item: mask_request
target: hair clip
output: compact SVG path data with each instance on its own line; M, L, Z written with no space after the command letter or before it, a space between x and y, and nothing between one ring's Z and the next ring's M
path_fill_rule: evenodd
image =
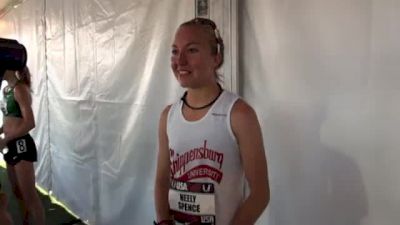
M215 37L216 37L218 41L218 43L221 38L220 34L218 29L216 29L218 28L214 29Z
M21 75L19 71L16 71L15 74L15 76L17 80L21 80Z

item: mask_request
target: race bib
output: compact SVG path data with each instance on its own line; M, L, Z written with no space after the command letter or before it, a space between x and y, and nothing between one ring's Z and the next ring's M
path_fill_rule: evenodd
M17 153L19 154L27 152L27 146L26 141L25 139L21 139L16 141L16 145Z
M201 225L215 225L215 191L213 183L195 183L172 180L171 183L169 193L169 202L171 211L174 217L175 223L177 225L188 225L192 224Z

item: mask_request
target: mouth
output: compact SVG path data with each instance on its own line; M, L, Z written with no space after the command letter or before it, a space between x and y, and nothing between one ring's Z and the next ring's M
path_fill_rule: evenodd
M177 70L178 74L181 75L187 75L191 73L190 71L186 70Z

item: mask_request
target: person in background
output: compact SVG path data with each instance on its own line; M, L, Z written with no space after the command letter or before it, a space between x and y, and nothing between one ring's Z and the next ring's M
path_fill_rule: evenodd
M7 169L8 177L14 193L20 202L23 213L23 225L33 224L34 225L44 225L45 221L44 210L41 201L35 188L35 176L33 162L37 161L37 153L35 143L29 133L35 126L35 122L31 105L32 101L30 88L31 82L29 69L26 67L18 71L6 70L3 79L7 81L8 85L3 89L4 101L2 105L2 110L4 115L3 120L3 125L0 129L0 133L4 133L4 138L0 138L0 148L3 149L7 146L8 150L4 155L4 159L7 164Z
M159 144L154 195L155 199L156 217L154 224L186 224L231 225L253 225L268 205L270 197L266 158L261 130L256 114L252 107L235 94L223 89L217 71L223 63L224 57L224 43L213 20L201 18L196 18L180 25L176 32L171 51L171 68L180 86L186 89L181 99L175 103L166 107L161 114L159 125ZM246 190L246 181L250 189Z

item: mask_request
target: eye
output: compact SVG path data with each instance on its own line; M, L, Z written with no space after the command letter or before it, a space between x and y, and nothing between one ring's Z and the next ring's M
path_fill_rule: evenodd
M191 53L197 53L199 50L198 49L194 47L190 47L189 49L188 47L188 52Z
M176 49L172 49L171 52L172 55L174 56L178 54L178 50Z

